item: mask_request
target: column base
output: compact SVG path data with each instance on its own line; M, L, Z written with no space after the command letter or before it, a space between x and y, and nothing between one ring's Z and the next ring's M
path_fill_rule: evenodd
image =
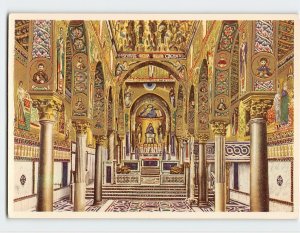
M215 212L225 212L226 210L226 184L224 183L215 183Z
M82 183L75 183L74 198L74 211L79 212L83 212L85 211L86 203L85 199L86 191L86 183L84 182L80 182Z
M208 206L208 202L198 202L198 207L207 207Z
M93 205L95 206L100 205L102 201L95 201L94 199Z

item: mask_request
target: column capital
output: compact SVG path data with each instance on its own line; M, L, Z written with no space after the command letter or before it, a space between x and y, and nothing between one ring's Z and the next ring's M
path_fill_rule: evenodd
M198 137L199 143L204 143L209 139L209 135L207 134L202 133L198 134Z
M90 126L90 123L88 121L84 120L74 120L76 121L72 121L72 124L75 129L77 134L87 134L87 130Z
M249 111L251 119L259 118L266 119L267 113L267 111L271 108L273 104L274 94L259 93L257 94L250 93L248 97L243 100L243 103L245 106L246 111Z
M246 102L246 110L250 111L250 115L251 119L257 118L261 118L266 119L267 113L267 112L272 106L272 100L268 99L260 99L256 98L254 99L249 100L251 101Z
M224 136L226 135L226 131L228 123L228 122L223 121L219 120L221 121L214 120L216 121L211 121L210 123L214 134L216 135L220 135Z
M102 146L106 144L107 138L106 136L102 135L94 135L95 141L96 139L96 144L98 144Z
M33 99L33 104L31 105L35 108L37 108L39 115L39 121L55 121L56 113L57 112L61 111L61 106L62 106L61 102L53 99L49 99L45 98L47 99Z

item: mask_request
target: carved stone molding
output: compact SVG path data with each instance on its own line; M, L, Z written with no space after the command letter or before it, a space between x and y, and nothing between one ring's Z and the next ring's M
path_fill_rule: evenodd
M228 123L229 122L221 121L214 121L210 122L212 129L213 133L216 135L220 135L224 136L226 135L226 131Z
M88 121L82 120L75 120L77 121L73 121L72 124L75 129L77 134L87 134L87 130L90 126L90 123Z
M55 121L56 115L57 112L61 111L61 103L58 102L58 101L51 99L34 99L33 102L33 107L38 109L39 117L39 121Z

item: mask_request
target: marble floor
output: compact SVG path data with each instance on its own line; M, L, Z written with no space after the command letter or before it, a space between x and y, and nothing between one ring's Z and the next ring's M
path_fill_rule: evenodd
M214 212L214 205L213 201L209 201L208 206L198 208L198 206L190 205L188 201L184 200L103 200L99 205L93 206L93 199L86 199L86 211L89 212ZM226 212L250 212L250 207L246 205L233 200L230 200L226 207ZM61 200L54 203L54 211L58 212L67 211L73 211L73 205L67 198Z

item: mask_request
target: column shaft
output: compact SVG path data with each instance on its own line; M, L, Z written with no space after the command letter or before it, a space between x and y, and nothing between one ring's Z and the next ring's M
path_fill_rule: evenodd
M194 200L195 196L195 168L194 155L192 152L191 156L190 167L190 175L189 188L190 190L189 195L190 193L189 198L192 200Z
M226 208L226 193L225 172L225 137L222 135L216 134L215 137L215 211L225 212Z
M251 119L250 124L250 138L251 136L250 145L250 154L251 152L250 159L251 157L250 164L250 210L254 212L265 212L269 211L269 196L268 173L267 145L267 136L266 121L260 117L255 119Z
M96 144L95 163L95 170L94 189L94 205L97 205L101 203L102 199L102 155L101 151L102 149L99 143Z
M41 120L40 123L41 127L40 136L40 151L39 160L38 179L37 202L37 211L53 211L53 138L52 134L53 130L53 121L45 120Z
M86 164L86 137L87 137L86 133L78 133L77 131L76 138L76 157L75 162L75 180L74 207L74 211L85 211L85 206L86 204L85 199L86 185L85 178L86 172L85 168Z
M207 171L206 156L205 143L201 142L199 144L199 159L198 170L199 174L198 179L198 205L206 205L208 201L207 179Z

